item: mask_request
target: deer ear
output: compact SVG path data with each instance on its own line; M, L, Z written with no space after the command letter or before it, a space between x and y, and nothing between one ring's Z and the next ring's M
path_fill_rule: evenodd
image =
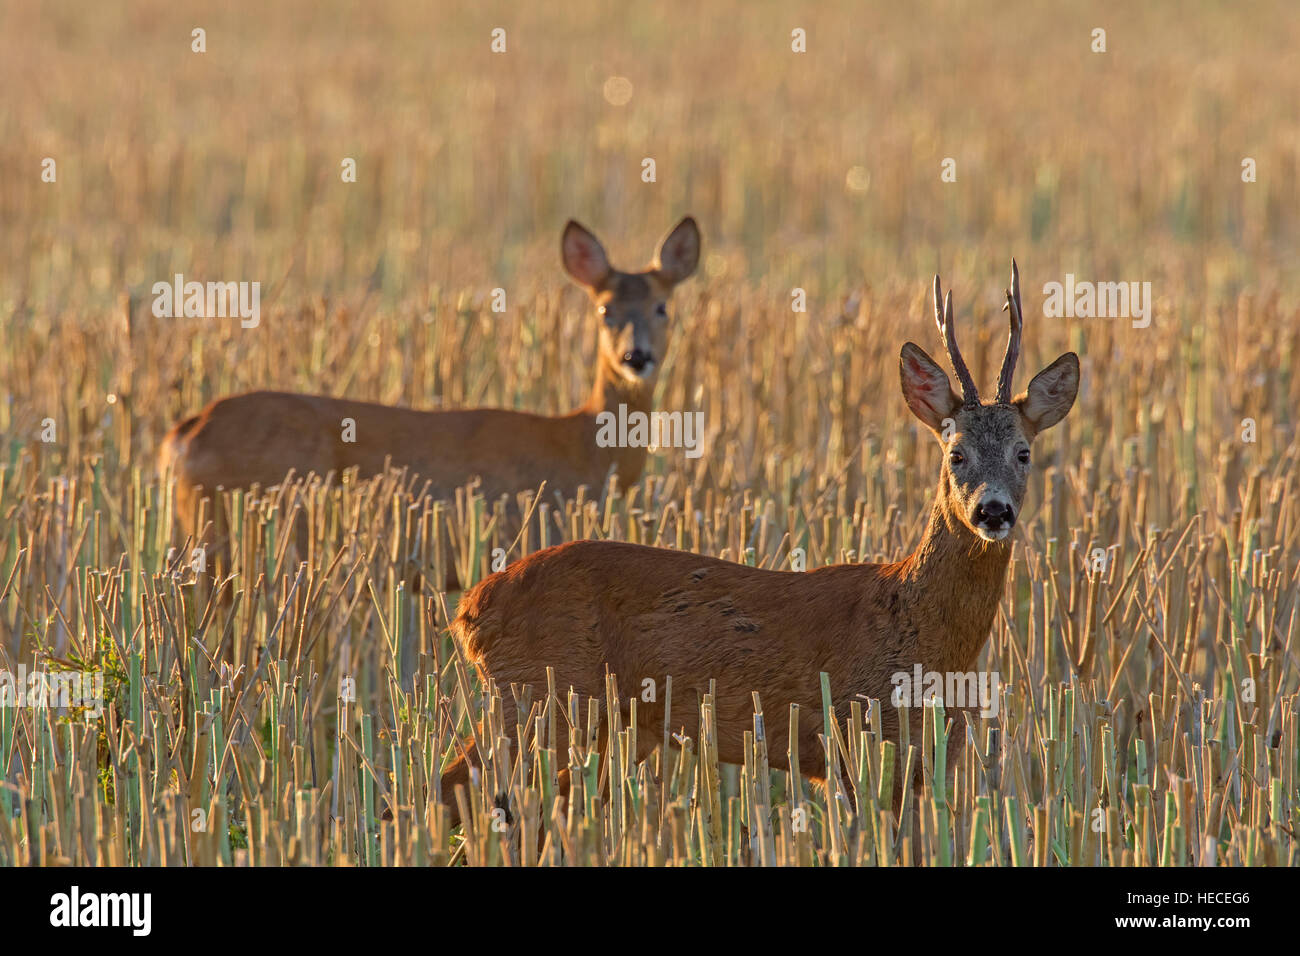
M653 267L661 279L674 285L688 278L697 268L700 252L701 239L698 227L693 217L687 216L681 220L661 242L657 251Z
M903 396L909 408L926 426L936 433L941 432L944 419L954 416L961 403L959 398L952 390L947 374L917 345L907 341L902 348L900 356L900 377Z
M590 289L597 289L608 276L611 270L606 254L600 242L591 232L574 220L569 220L563 233L561 247L563 264L566 271L576 282Z
M1070 410L1076 398L1079 382L1079 364L1077 355L1072 352L1061 355L1032 379L1024 393L1012 401L1019 409L1026 423L1036 434L1058 423Z

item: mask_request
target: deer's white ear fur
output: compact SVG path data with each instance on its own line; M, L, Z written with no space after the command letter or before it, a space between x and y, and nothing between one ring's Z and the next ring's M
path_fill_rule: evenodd
M908 341L902 348L900 355L900 379L903 396L910 410L928 427L937 434L941 432L944 419L952 417L960 406L960 400L953 391L947 375L922 348Z

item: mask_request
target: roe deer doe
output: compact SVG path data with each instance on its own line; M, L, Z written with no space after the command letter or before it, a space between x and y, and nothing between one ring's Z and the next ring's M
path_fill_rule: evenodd
M176 476L176 514L191 539L219 552L224 546L215 490L277 485L293 470L299 475L337 473L356 465L364 478L382 472L386 458L430 483L427 492L434 497L454 498L455 490L477 477L487 499L538 487L544 479L548 489L572 497L581 484L600 489L612 467L625 487L637 481L644 467L645 447L599 447L597 416L606 411L649 412L668 341L667 301L674 287L696 271L701 239L694 219L687 216L661 241L654 261L646 271L627 273L612 269L597 237L575 221L569 221L561 238L562 263L570 276L588 292L600 320L594 383L587 402L571 413L553 417L521 411L487 408L424 411L327 396L258 391L220 398L169 430L160 449L159 468ZM199 503L206 494L214 499L214 520L203 537L198 526ZM354 441L343 442L343 419L354 421Z
M698 738L698 713L689 703L691 691L702 695L716 678L717 753L724 762L743 762L743 734L752 727L752 691L772 713L799 703L798 751L801 773L816 781L824 780L820 671L829 672L833 703L842 714L860 694L887 701L897 672L968 672L986 643L1003 590L1014 528L1029 475L1031 443L1039 433L1060 421L1072 407L1080 378L1077 355L1065 353L1033 378L1025 392L1012 398L1012 381L1020 346L1022 319L1018 274L1014 261L1007 299L1011 331L993 402L981 400L955 340L951 292L942 304L938 276L934 285L935 318L962 391L955 395L944 371L917 344L905 343L900 356L901 388L908 407L939 439L945 453L929 522L915 551L900 563L836 565L807 572L765 570L686 552L608 541L576 541L538 551L482 581L463 596L452 630L459 645L481 674L503 688L503 727L513 733L517 719L510 684L546 688L548 665L555 668L556 687L603 699L606 670L636 688L648 677L662 688L667 675L686 693L687 705L673 709L674 726ZM458 821L453 788L467 780L483 743L482 732L441 777L442 797ZM649 755L658 742L663 706L637 704L639 761ZM768 755L774 767L787 768L788 720L768 721ZM886 737L899 738L899 714L887 704L881 717ZM569 742L562 717L556 748L564 764ZM922 710L910 710L911 739L920 739ZM567 794L568 772L561 773L561 791Z

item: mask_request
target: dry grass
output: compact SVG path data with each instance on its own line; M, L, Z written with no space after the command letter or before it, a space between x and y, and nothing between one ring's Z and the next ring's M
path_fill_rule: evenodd
M1281 3L1205 6L1103 4L1089 11L926 2L901 6L666 3L613 7L579 4L415 11L402 4L233 4L205 13L155 1L73 10L10 6L0 27L0 384L0 670L29 666L103 671L105 716L0 706L0 863L428 863L565 862L684 863L1296 864L1300 803L1296 623L1300 542L1295 471L1300 144L1293 131L1298 23ZM1084 383L1074 412L1042 440L1002 611L982 661L1008 690L1001 716L968 728L932 720L925 740L882 741L863 707L827 716L832 798L768 767L760 738L744 768L718 766L708 735L637 767L625 760L628 729L602 727L614 760L547 748L553 721L588 725L590 702L532 687L525 753L491 766L474 794L472 833L450 832L435 804L437 769L491 703L446 640L446 600L427 587L450 561L477 577L500 540L493 501L414 502L398 477L243 497L234 605L211 604L207 582L166 568L173 521L151 460L169 423L225 391L272 385L431 407L486 403L557 412L585 396L595 341L583 299L560 278L557 236L568 215L592 225L624 267L647 257L661 231L687 210L701 221L706 245L702 273L682 290L658 406L706 412L708 444L697 461L664 451L638 488L540 507L517 553L588 535L657 543L780 568L802 546L810 563L896 559L917 542L939 461L897 394L897 348L909 338L936 352L925 281L937 270L954 290L968 356L981 383L991 381L1004 333L1000 294L1011 253L1026 277L1023 377L1069 347L1081 353ZM263 282L263 323L152 317L149 287L179 271L189 278ZM1153 283L1154 322L1044 318L1040 285L1065 275ZM894 755L933 772L933 736L971 735L946 801L922 790L918 829L901 829L881 801ZM497 833L490 814L494 780L512 787L517 825ZM567 763L582 783L563 818L554 814L552 774ZM305 555L284 530L294 508L310 508L317 529ZM619 108L601 95L608 76L629 77L634 97ZM508 54L487 52L494 26L507 28ZM1108 54L1088 51L1093 26L1108 29ZM791 28L809 30L809 53L790 53ZM193 26L208 29L208 53L188 52ZM359 182L339 182L342 157L358 159ZM788 719L783 702L762 700L767 723ZM809 312L790 312L793 287L808 290ZM44 156L57 159L58 183L39 181ZM1244 156L1259 161L1259 182L1240 181ZM640 182L644 156L657 159L658 183ZM940 161L956 158L958 182L940 182ZM487 308L494 287L507 289L506 314Z

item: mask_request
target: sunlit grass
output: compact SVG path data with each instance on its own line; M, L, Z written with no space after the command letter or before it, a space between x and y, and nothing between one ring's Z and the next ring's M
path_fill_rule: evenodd
M614 11L583 1L558 17L530 5L505 13L370 4L367 14L293 4L190 11L160 2L84 11L11 9L1 32L0 272L0 667L103 672L104 717L0 706L0 863L473 863L1079 865L1296 864L1300 802L1296 627L1300 535L1296 488L1298 162L1292 115L1296 21L1269 3L1182 15L1174 4L1017 14L930 2L895 10L833 4L797 16L778 4L657 4ZM1080 398L1067 420L1041 439L1004 599L979 667L1001 675L1003 708L972 726L928 717L922 739L884 740L872 700L826 715L829 794L769 765L759 728L791 719L784 701L763 699L743 767L718 764L710 699L672 699L672 713L700 707L702 732L637 765L628 726L600 724L567 687L483 688L447 638L446 569L475 581L511 543L498 501L418 501L398 474L362 484L347 476L231 498L239 520L229 604L190 568L153 456L167 426L220 394L258 386L317 391L426 407L495 404L554 413L578 405L590 386L594 322L558 267L559 230L574 215L601 234L618 266L640 266L665 228L689 211L704 230L704 266L674 297L674 334L657 405L706 413L703 457L661 451L635 488L591 488L580 502L544 495L509 559L580 536L640 541L783 569L801 547L809 564L901 558L918 542L938 471L938 449L907 412L898 389L897 350L906 339L940 351L925 295L935 270L954 291L964 350L979 381L990 382L1005 339L1001 292L1013 253L1026 282L1025 370L1074 348L1083 358ZM438 773L498 696L521 693L522 752L498 752L466 799L467 827L451 831L439 806ZM263 282L263 322L154 318L149 288L180 272L193 279ZM1043 317L1041 287L1064 276L1153 283L1154 322ZM934 740L969 734L950 792L935 786ZM582 729L570 754L552 747L563 720ZM578 784L559 813L555 777L566 766ZM1088 51L1094 16L1108 29L1109 53ZM313 534L300 543L289 528L295 513L311 515ZM888 799L894 778L909 781L901 816ZM636 688L612 682L599 706L631 697ZM208 28L208 53L188 52L194 25ZM809 30L809 53L790 53L792 27ZM508 29L509 53L489 53L494 26ZM622 105L604 93L612 76L631 84ZM498 792L511 794L511 824L492 814ZM358 183L339 181L343 157L358 159ZM58 183L40 182L43 156L57 159ZM1242 157L1259 161L1258 182L1241 182ZM957 159L957 183L939 182L944 157ZM640 181L644 157L656 158L658 183ZM491 289L506 289L507 312L490 312ZM793 289L807 291L808 312L791 311Z

